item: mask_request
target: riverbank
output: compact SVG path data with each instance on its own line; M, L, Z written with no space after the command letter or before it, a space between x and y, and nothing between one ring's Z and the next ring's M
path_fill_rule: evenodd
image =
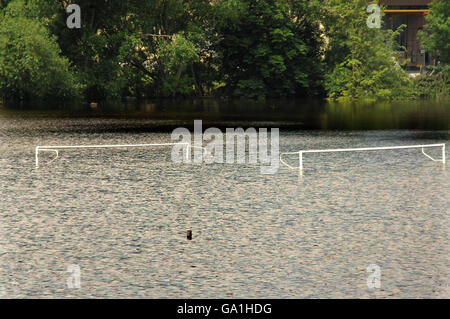
M99 103L98 108L92 108L86 104L58 107L58 104L35 107L31 105L7 105L0 110L0 117L12 117L17 116L33 118L59 118L65 121L81 119L90 119L95 123L96 119L109 119L116 129L145 131L154 129L168 131L180 126L192 128L194 120L202 120L206 126L232 127L241 126L279 127L285 129L325 129L329 130L338 129L344 130L365 129L435 129L448 130L450 123L450 101L436 101L370 102L346 103L328 102L324 100L284 99L277 99L262 101L247 100L199 99L161 99L107 104ZM97 130L97 125L93 124L89 127L79 127L78 130Z

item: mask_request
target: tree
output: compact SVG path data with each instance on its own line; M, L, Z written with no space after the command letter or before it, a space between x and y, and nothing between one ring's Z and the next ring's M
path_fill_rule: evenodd
M43 11L44 17L49 20L50 29L57 36L64 55L71 61L85 86L84 95L88 100L101 100L120 97L127 84L126 78L121 67L119 58L120 50L128 34L132 33L133 23L128 20L140 1L134 0L123 1L119 0L78 0L74 1L56 0L49 0L53 3L52 10ZM77 3L81 9L81 29L69 29L66 25L67 14L64 9L71 3ZM33 0L38 6L43 7L39 0Z
M395 60L396 44L395 40L401 29L395 31L383 29L370 28L366 25L367 17L366 8L369 3L365 0L356 0L349 2L345 2L337 0L328 0L324 5L322 22L324 22L325 32L329 40L326 52L326 60L328 67L325 84L329 97L335 99L339 98L388 99L411 97L412 82Z
M128 35L127 42L123 44L121 59L125 67L130 68L148 80L149 84L147 88L148 94L155 96L180 96L203 95L205 90L208 90L211 77L208 73L210 69L208 64L210 51L207 32L211 30L208 26L210 21L207 17L210 13L211 3L207 0L160 0L146 3L133 15L132 22L134 26L133 33Z
M421 39L423 43L423 47L430 52L436 57L440 57L441 62L448 64L450 61L450 41L449 43L450 35L450 1L446 0L434 0L430 5L430 12L426 17L425 32L421 32Z
M218 19L216 30L219 35L219 39L214 47L219 57L222 81L225 85L224 90L227 95L255 98L314 95L320 86L321 59L321 41L318 23L309 14L312 9L306 1L261 0L257 1L243 0L228 0L215 3L215 9Z
M69 61L60 55L61 51L54 37L39 20L28 17L23 14L26 5L24 1L17 0L9 3L5 10L0 14L2 22L0 26L0 95L6 99L33 99L66 98L78 96L81 87L77 82L74 74L70 69Z
M410 96L411 81L393 60L396 49L394 39L398 31L370 29L366 26L368 1L364 0L156 0L0 0L0 13L2 17L0 40L2 94L22 96L36 96L67 95L74 87L81 90L86 100L95 101L132 95L138 97L177 97L219 95L254 98L308 96L323 94L325 89L330 98L363 98L390 99ZM448 61L448 1L434 0L427 28L431 35L425 42L428 49L440 55L442 61ZM74 2L81 7L81 28L69 29L66 25L67 14L65 9Z

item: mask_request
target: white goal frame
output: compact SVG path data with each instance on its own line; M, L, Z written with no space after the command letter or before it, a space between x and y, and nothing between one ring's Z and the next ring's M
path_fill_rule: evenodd
M439 144L414 145L400 146L375 147L355 148L332 149L310 150L302 150L295 152L288 152L280 153L280 162L289 168L298 170L303 171L303 154L312 153L323 153L346 152L373 151L388 150L406 149L421 148L424 155L433 161L438 161L444 164L446 163L445 152L445 143ZM423 150L426 148L433 148L438 147L442 148L442 155L441 159L435 159L429 155ZM285 162L282 157L284 155L292 155L297 154L298 156L299 166L293 166Z
M39 152L54 152L56 155L51 161L46 164L49 164L56 160L59 156L59 150L72 149L90 149L97 148L95 149L104 148L119 148L142 147L152 147L165 146L184 145L186 148L186 160L190 158L190 143L182 142L176 143L162 143L140 144L113 144L91 145L66 145L44 146L36 146L35 151L35 163L36 167L39 167Z

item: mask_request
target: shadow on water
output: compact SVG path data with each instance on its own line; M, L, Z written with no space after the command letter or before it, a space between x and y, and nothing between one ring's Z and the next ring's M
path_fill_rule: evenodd
M88 104L59 105L54 103L42 106L17 104L8 104L0 109L0 117L14 116L37 118L86 118L126 120L131 121L126 126L116 127L98 127L99 130L116 131L169 131L176 127L181 126L192 128L194 119L202 119L204 127L215 126L220 128L241 126L245 127L256 126L269 126L295 130L384 130L393 129L448 130L450 121L450 103L446 101L408 101L386 102L356 102L344 104L315 99L281 99L260 101L248 100L201 99L185 100L159 99L142 101L128 100L112 103L102 103L92 106Z

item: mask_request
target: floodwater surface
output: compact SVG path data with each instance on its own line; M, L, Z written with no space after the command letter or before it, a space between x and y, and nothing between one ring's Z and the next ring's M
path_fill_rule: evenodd
M0 298L59 297L162 298L449 298L449 167L429 159L418 149L349 153L305 154L303 176L282 166L274 175L261 175L259 166L254 164L178 164L171 161L171 148L63 150L53 163L51 153L40 153L41 166L36 170L34 152L36 145L59 145L161 143L170 142L170 129L192 124L191 118L162 120L160 112L155 116L121 112L107 115L99 111L77 113L37 112L0 109ZM206 116L219 127L232 127L245 121L246 126L280 127L280 152L310 149L360 147L446 143L449 158L449 109L447 105L429 111L408 105L407 112L382 106L385 112L328 106L308 117L291 110L291 118L262 117L260 122L250 122L246 119ZM380 268L380 288L370 288L368 267L374 264ZM71 264L80 268L80 288L67 287L74 274L67 271ZM426 150L433 158L440 159L441 148ZM295 155L285 158L294 165L299 162ZM193 240L186 240L187 229L192 230ZM203 119L200 110L192 118Z

